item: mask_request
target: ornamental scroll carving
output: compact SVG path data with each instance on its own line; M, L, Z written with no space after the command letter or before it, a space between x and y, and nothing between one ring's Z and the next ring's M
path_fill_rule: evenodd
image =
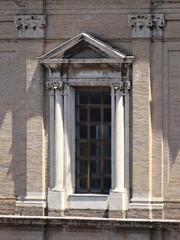
M128 16L128 22L130 27L132 27L132 36L135 38L148 38L153 36L156 37L161 37L162 35L162 30L165 25L164 15L162 14L133 14Z
M19 15L15 17L15 23L17 31L17 34L18 38L43 38L45 35L46 20L44 15Z

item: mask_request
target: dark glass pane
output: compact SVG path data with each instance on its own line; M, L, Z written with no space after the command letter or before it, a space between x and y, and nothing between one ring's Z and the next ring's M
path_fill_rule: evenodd
M80 91L78 95L79 99L79 104L87 104L88 102L88 95L89 91Z
M80 174L87 175L88 171L88 161L84 160L79 160L79 169L78 173Z
M112 139L111 138L111 126L109 125L104 125L103 139L108 140Z
M110 91L108 91L110 92L106 91L104 92L103 93L103 98L104 104L106 104L110 105L111 103L111 95Z
M111 174L111 160L110 159L108 160L104 160L104 173L107 174Z
M87 121L87 109L85 108L80 108L79 111L79 121Z
M109 176L108 178L104 178L104 191L105 193L109 193L109 191L111 188L111 179Z
M111 120L111 108L104 108L104 121L105 121L108 122L106 121L110 122Z
M87 191L87 178L82 177L84 178L79 178L79 187L80 191Z
M101 92L99 91L91 91L90 98L90 104L101 104Z
M108 193L111 186L111 95L109 90L103 89L97 88L99 89L84 89L76 90L76 191L82 193L92 192L93 193Z
M78 150L77 153L78 158L80 156L81 157L85 156L86 158L88 155L88 142L79 142L78 147L79 152Z
M94 126L90 126L90 138L92 139L96 139L97 141L100 137L100 125L92 125Z
M96 160L91 160L91 174L93 174L98 175L96 174L100 175L100 171L101 173L100 168L100 163L99 159L94 159Z
M81 125L77 127L77 137L81 139L87 139L87 126L85 125Z
M103 151L104 149L104 156L109 157L111 156L111 145L109 141L108 142L104 142L103 146L104 145Z
M100 192L101 188L101 179L99 178L91 178L90 183L91 187L91 191Z
M94 144L94 142L90 144L90 156L93 157L99 157L99 152L100 148L99 150L99 145L96 141Z
M101 121L101 109L99 108L91 108L90 111L90 121Z

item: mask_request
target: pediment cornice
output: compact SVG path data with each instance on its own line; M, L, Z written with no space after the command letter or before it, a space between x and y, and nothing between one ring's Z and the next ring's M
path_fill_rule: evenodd
M85 33L81 33L79 34L68 41L62 44L50 51L40 57L39 56L40 62L40 63L53 65L62 64L81 64L85 63L90 64L95 63L99 64L104 63L120 63L124 62L131 63L133 60L133 56L128 56L125 54L113 48L109 45L105 43L100 40L95 38L89 34ZM79 44L81 49L81 44L83 41L83 46L86 45L94 51L98 53L99 54L98 58L93 58L86 56L79 58L73 57L73 55L77 53L72 49ZM65 53L71 53L72 50L72 52L71 57L67 57Z

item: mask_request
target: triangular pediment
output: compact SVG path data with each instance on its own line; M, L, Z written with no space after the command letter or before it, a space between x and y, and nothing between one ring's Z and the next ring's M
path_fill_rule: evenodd
M110 59L121 60L121 61L127 57L129 57L113 48L107 44L95 38L88 34L84 33L81 33L76 36L68 41L64 43L52 50L40 57L41 60L50 60L55 59L53 60L62 59L66 60L69 59Z
M105 52L100 51L99 49L95 47L83 40L84 41L82 41L71 48L65 52L63 57L66 59L88 59L96 59L105 58L109 58L108 54Z

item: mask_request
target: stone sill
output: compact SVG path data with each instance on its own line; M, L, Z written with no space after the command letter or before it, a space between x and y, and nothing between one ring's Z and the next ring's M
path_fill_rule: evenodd
M180 220L162 220L132 219L128 219L100 218L96 218L74 217L51 217L45 216L41 217L35 216L27 216L4 215L0 216L0 224L3 225L14 226L12 225L18 226L16 225L23 226L24 225L32 227L33 226L35 227L40 226L53 227L57 226L61 228L67 229L68 228L84 228L107 229L128 229L173 229L180 229Z
M67 203L67 209L97 209L106 210L108 207L108 199L109 195L95 194L72 194L68 196Z

